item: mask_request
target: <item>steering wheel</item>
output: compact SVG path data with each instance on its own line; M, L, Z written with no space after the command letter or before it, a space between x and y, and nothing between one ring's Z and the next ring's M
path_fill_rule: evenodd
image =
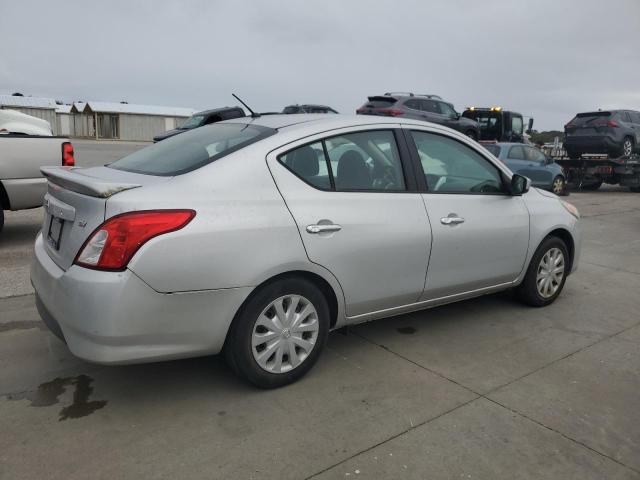
M469 190L473 192L492 193L496 193L500 191L490 180L486 180L474 186Z

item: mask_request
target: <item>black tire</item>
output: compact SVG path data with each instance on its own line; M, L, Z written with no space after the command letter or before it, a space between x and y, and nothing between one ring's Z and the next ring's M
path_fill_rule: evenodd
M2 231L4 224L4 212L3 207L1 201L0 204L0 232Z
M559 175L554 178L552 182L551 189L552 193L559 195L565 195L567 188L566 179L561 175Z
M596 182L581 185L579 189L586 191L595 191L599 189L603 183L603 180L594 181Z
M477 140L477 134L476 132L472 130L469 130L465 132L465 135L475 141Z
M523 281L516 289L516 293L521 302L534 307L541 307L546 306L554 302L561 292L567 277L570 260L567 248L563 240L554 236L549 236L540 245L534 254L532 258ZM546 297L540 294L537 284L537 277L541 262L544 256L553 249L557 249L561 251L564 259L564 272L556 290L551 295Z
M567 155L570 159L575 160L580 158L581 157L581 153L569 150L567 150Z
M330 324L330 316L328 304L322 292L310 281L300 276L283 277L265 285L254 292L241 308L233 322L227 336L224 349L224 354L229 365L234 372L254 385L261 388L277 388L295 382L307 373L313 366L317 360L326 342ZM262 368L254 357L252 339L256 322L265 309L275 300L288 295L300 295L309 301L315 309L317 314L318 330L314 345L311 351L300 364L288 371L281 373L272 373Z
M633 187L629 187L631 192L638 193L640 193L640 187L631 186Z

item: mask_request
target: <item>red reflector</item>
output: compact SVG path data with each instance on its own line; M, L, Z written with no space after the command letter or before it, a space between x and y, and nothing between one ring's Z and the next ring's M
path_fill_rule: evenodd
M75 166L74 150L73 145L69 142L62 142L62 166Z
M106 221L94 231L81 248L74 262L85 267L103 270L123 270L140 247L152 238L181 229L193 219L196 213L192 210L151 210L125 213L111 218Z
M619 127L619 124L614 120L610 120L607 122L607 126L612 127Z

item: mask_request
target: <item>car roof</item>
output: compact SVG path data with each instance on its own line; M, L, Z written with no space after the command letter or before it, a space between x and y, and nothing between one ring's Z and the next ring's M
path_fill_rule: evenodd
M436 125L417 120L394 118L390 117L367 115L353 115L339 114L328 116L325 114L276 114L274 115L264 115L257 117L243 117L227 120L220 123L236 123L256 125L279 130L285 128L289 129L297 127L310 126L329 130L330 129L362 125L393 124Z

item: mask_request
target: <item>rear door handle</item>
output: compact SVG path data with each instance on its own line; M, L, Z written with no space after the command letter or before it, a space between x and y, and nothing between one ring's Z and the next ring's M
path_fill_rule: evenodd
M325 233L334 232L340 231L342 228L339 224L314 224L306 226L306 231L311 234Z
M454 214L451 215L446 217L441 218L441 223L445 225L452 225L464 223L465 219L457 216Z

